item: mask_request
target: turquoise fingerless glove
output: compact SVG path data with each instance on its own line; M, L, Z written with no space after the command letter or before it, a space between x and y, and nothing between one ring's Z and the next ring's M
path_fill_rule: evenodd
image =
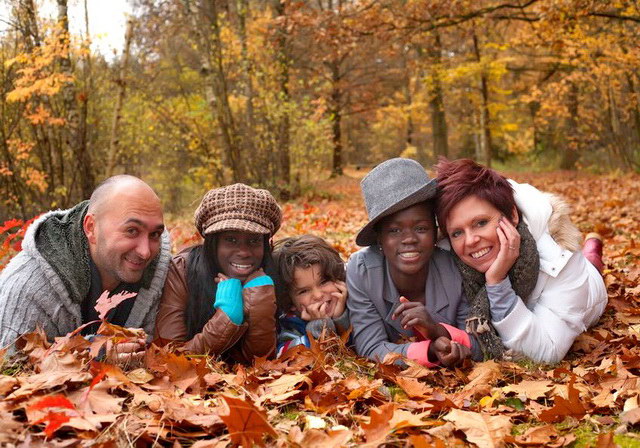
M271 277L267 275L262 275L251 280L244 285L244 288L258 287L261 286L274 285L274 283Z
M235 325L241 325L244 320L242 290L242 284L240 279L230 279L219 282L217 286L214 308L222 310Z

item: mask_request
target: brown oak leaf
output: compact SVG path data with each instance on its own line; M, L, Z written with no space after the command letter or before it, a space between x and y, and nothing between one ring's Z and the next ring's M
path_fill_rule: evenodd
M269 423L265 412L258 409L251 403L239 398L232 397L227 395L221 395L228 408L228 414L220 414L220 417L227 426L232 442L249 448L255 444L262 445L264 436L269 435L275 437L278 435Z

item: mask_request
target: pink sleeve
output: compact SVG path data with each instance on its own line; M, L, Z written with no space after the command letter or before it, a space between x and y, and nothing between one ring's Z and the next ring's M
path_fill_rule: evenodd
M430 362L428 358L428 350L432 340L425 340L425 341L410 343L407 349L407 358L427 367L434 367L440 364Z
M452 341L456 342L465 346L471 349L471 341L469 335L465 331L444 323L439 323L449 332Z

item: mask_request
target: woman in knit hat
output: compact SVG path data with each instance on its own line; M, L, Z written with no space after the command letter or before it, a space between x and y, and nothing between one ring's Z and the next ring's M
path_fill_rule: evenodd
M271 257L270 239L281 226L282 213L276 201L268 191L249 187L242 183L210 190L204 197L195 213L195 225L204 240L202 244L184 250L173 258L164 288L156 322L156 339L182 342L187 351L200 354L221 355L228 359L250 364L253 358L273 355L276 343L274 267Z
M470 303L467 331L476 336L486 357L501 358L508 354L523 354L535 361L553 363L563 359L577 336L597 322L607 303L607 296L603 279L595 266L602 268L601 257L593 249L580 253L581 234L569 219L567 205L559 198L542 192L529 185L509 181L499 174L468 159L450 161L443 159L436 167L438 178L437 216L441 229L448 237L456 263L462 275L464 291ZM585 249L599 242L591 239Z

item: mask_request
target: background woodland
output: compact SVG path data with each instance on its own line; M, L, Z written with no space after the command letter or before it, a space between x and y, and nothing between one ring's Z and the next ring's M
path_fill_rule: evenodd
M637 2L561 0L133 0L137 13L129 20L123 50L112 58L90 50L87 2L107 0L74 0L85 7L84 35L69 35L68 0L56 0L57 17L44 20L36 0L1 0L11 11L7 32L0 32L0 251L0 270L14 256L33 217L46 209L68 207L89 196L96 184L111 174L130 173L147 179L163 200L175 250L198 241L190 216L206 189L236 181L270 189L283 204L284 224L277 237L311 233L325 237L346 259L356 248L353 238L366 219L358 182L369 168L384 159L401 155L416 158L428 167L440 156L471 157L504 171L507 176L565 197L573 206L572 217L582 232L598 231L604 238L605 281L610 305L597 326L578 337L565 361L553 366L524 362L468 362L456 369L402 368L357 358L335 337L320 338L308 351L300 346L277 360L257 359L252 366L229 365L214 358L184 355L151 345L142 364L122 368L94 361L102 344L135 336L135 331L104 323L92 343L73 332L50 343L39 330L21 337L16 357L0 348L0 446L152 446L214 448L231 446L318 447L360 446L421 447L640 447L640 103L640 7Z
M35 0L11 0L9 29L0 35L0 220L16 217L27 219L46 209L69 206L88 196L97 183L109 175L124 172L142 176L157 190L168 212L191 211L205 189L235 181L269 188L283 200L300 195L317 177L341 174L345 166L366 167L398 155L415 157L428 167L440 154L452 157L470 156L486 164L556 169L640 170L639 37L640 13L637 1L602 2L582 0L434 1L416 0L134 0L136 15L130 19L123 51L111 59L89 49L90 22L85 18L84 35L69 35L67 0L57 0L57 19L43 20Z

